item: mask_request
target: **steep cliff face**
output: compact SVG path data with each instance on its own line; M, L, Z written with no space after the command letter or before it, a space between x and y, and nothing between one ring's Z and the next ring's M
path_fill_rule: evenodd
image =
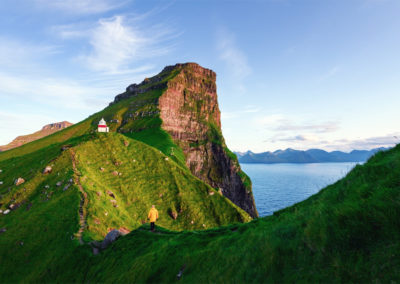
M34 133L26 135L19 136L14 139L13 141L6 145L2 146L0 146L0 151L4 151L12 149L44 137L53 133L59 131L72 125L74 125L68 121L64 121L62 122L53 123L43 126L42 129Z
M167 131L178 145L182 148L185 155L187 165L194 175L221 191L223 195L254 217L258 215L253 198L250 179L241 170L235 155L227 148L221 132L220 111L218 105L216 86L216 74L211 70L202 67L194 63L187 63L166 67L163 72L170 70L178 73L167 82L166 89L160 97L158 102L163 129Z
M193 174L213 187L218 189L225 196L248 213L253 217L258 216L253 197L250 180L246 174L242 172L236 156L226 146L221 130L220 111L218 105L216 81L216 74L212 70L204 68L194 62L165 67L158 75L145 79L142 83L129 85L125 92L117 96L110 106L125 102L125 109L116 113L111 111L105 118L110 124L111 131L118 131L156 147L174 159L180 156L179 160L186 164ZM179 147L174 149L170 145L162 150L157 141L159 132L152 136L147 133L158 129L167 132Z

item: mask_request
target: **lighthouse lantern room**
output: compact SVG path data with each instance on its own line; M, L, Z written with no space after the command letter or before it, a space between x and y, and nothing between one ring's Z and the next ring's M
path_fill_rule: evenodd
M103 117L99 122L98 125L98 132L109 132L109 127L107 127L106 123Z

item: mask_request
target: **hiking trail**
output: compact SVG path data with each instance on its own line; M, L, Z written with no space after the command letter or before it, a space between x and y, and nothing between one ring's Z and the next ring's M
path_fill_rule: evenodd
M86 218L87 214L86 210L88 202L87 194L84 190L80 182L80 175L81 175L76 166L76 164L75 153L73 149L70 149L71 158L73 167L74 175L74 181L75 183L78 187L81 194L81 199L79 207L79 215L80 219L79 224L80 224L80 228L76 234L75 235L79 240L80 245L85 243L82 239L82 234L85 229L87 226Z

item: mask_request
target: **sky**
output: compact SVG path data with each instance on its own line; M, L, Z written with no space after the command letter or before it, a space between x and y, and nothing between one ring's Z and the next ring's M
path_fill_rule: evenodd
M75 123L102 109L129 85L159 73L165 66L188 62L195 62L216 72L219 106L221 110L222 130L228 147L233 150L260 152L291 148L303 150L313 148L345 151L393 146L400 141L400 0L294 0L200 1L68 0L2 0L0 7L0 145L9 143L16 136L37 131L45 124L66 120Z

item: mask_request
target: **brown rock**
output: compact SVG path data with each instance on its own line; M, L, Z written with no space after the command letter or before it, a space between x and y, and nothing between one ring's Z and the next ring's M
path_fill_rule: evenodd
M181 146L186 158L186 164L193 174L215 188L221 187L229 189L222 193L234 203L243 209L253 217L258 217L252 193L248 194L239 173L241 169L237 161L230 158L221 131L220 111L218 105L216 82L216 74L211 70L202 67L194 63L187 63L167 67L162 71L175 70L179 73L168 81L166 90L159 98L160 117L163 122L161 127L170 134L175 142Z
M115 176L118 176L120 174L116 171L114 171L111 173Z
M52 172L52 167L50 166L46 166L44 170L43 169L43 174L48 174Z
M100 167L99 169L102 173L105 169L103 167Z
M124 139L124 144L127 148L129 146L129 142L125 140Z
M125 227L121 227L118 229L122 235L126 235L126 234L130 233L130 230Z
M171 210L170 208L169 212L168 212L172 219L176 220L178 216L178 214L175 210Z
M15 185L17 186L24 183L26 181L22 178L20 177L15 180Z
M112 204L114 207L118 207L117 202L114 198L113 200L110 200Z
M115 199L115 196L113 192L109 190L106 191L107 195L108 195L113 198Z

